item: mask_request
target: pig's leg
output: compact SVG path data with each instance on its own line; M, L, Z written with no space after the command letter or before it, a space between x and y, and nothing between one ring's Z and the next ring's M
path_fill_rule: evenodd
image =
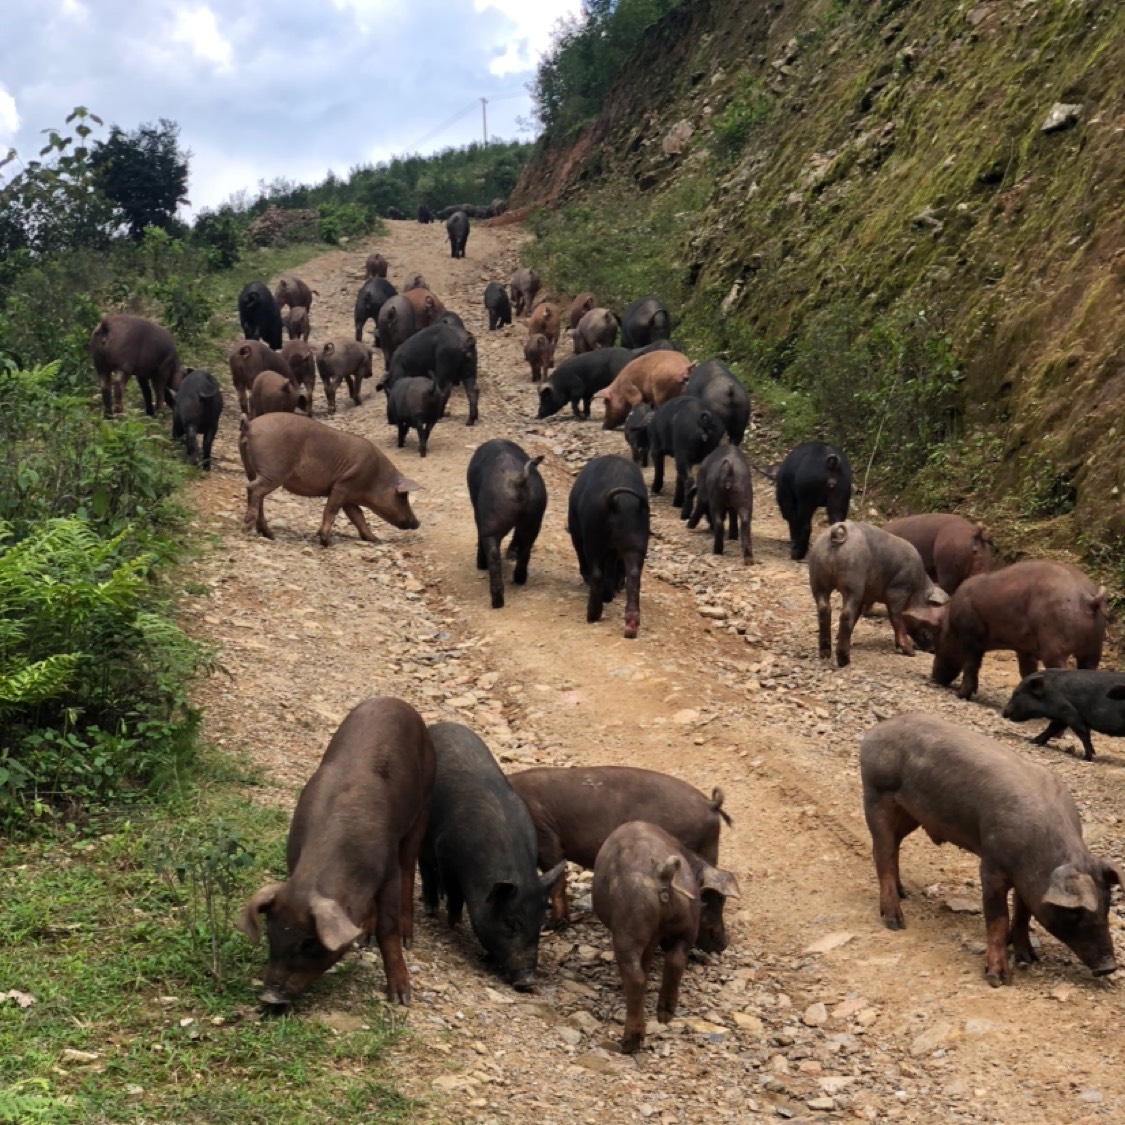
M398 422L397 425L397 448L401 449L404 447L406 438L409 428L409 423Z
M657 1020L662 1023L667 1023L674 1017L678 1003L679 990L688 955L688 943L680 941L665 949L663 974L657 1009Z
M626 1012L623 1037L621 1043L622 1053L628 1054L635 1053L643 1043L645 1030L644 1005L646 974L640 953L630 941L628 948L615 942L615 956L622 982L626 1005Z
M1011 885L1007 877L985 860L981 860L980 871L987 946L985 968L986 981L994 987L1011 982L1007 950L1010 934L1008 895Z
M791 558L798 561L805 558L807 554L811 532L813 510L799 503L796 515L790 523L791 541Z
M402 886L399 878L392 875L385 880L376 897L377 914L375 931L387 981L388 1003L408 1005L410 997L410 976L404 960L400 927L401 899Z
M113 415L113 410L111 390L111 377L107 375L98 375L98 381L103 407L103 416L107 419L111 419Z
M145 408L146 415L153 416L154 411L153 395L149 378L138 376L138 383L142 392Z
M894 633L896 650L907 656L915 656L915 651L904 620L901 607L897 607L892 611L888 605L888 612Z
M979 682L979 673L984 653L966 645L962 673L962 680L957 692L959 698L967 700L978 690Z
M247 509L244 519L244 530L248 531L251 525L255 525L258 533L264 537L272 540L274 536L266 521L264 514L264 498L274 489L259 476L247 486Z
M1068 722L1058 719L1052 719L1047 727L1042 733L1031 740L1034 744L1042 746L1052 739L1067 731Z
M1031 913L1022 898L1017 892L1014 897L1012 922L1010 936L1010 943L1013 948L1016 964L1030 964L1039 960L1032 947L1030 940L1029 928Z
M247 389L243 386L239 384L237 391L240 409L240 412L249 416L250 410Z
M524 585L527 581L531 550L531 536L522 536L517 528L509 546L509 553L515 553L515 564L513 572L513 582L518 585Z
M603 588L604 582L601 564L590 567L589 574L589 594L587 608L587 623L595 623L601 620L603 609Z
M728 540L735 541L739 535L739 514L735 508L731 507L727 512L729 525L727 536Z
M400 928L403 944L409 949L413 943L414 915L414 872L428 820L428 812L419 815L407 834L400 843L398 856L401 880L400 903Z
M343 509L347 517L356 528L362 540L370 542L376 542L376 538L368 525L359 505L355 504L344 504Z
M623 636L627 639L635 639L639 631L640 613L640 606L639 599L640 595L641 569L643 565L643 559L634 555L626 558L625 563L625 591L626 595L625 606L625 624Z
M1035 673L1038 669L1038 659L1034 654L1024 653L1017 653L1017 659L1020 677L1022 679ZM1048 666L1065 667L1066 663L1065 658L1061 665L1046 665Z
M831 621L832 617L831 604L831 592L817 593L815 597L818 619L818 652L820 658L826 660L830 658L831 652Z
M739 517L739 528L744 566L753 563L753 558L751 534L751 521L748 514L744 514Z
M712 528L713 536L713 542L712 551L714 555L724 555L725 529L726 522L722 513L716 513L714 519Z
M919 826L918 822L899 806L893 795L887 794L871 800L865 799L865 816L872 838L872 851L880 889L880 915L887 928L897 930L905 928L900 899L904 897L899 866L899 853L901 841Z
M479 393L476 377L464 379L464 386L469 409L468 419L466 425L471 426L475 424L479 418Z
M117 416L123 416L124 412L123 399L123 389L126 376L120 372L114 372L112 376L112 388L114 412Z
M460 886L455 879L451 880L447 878L443 880L445 892L447 909L447 923L450 928L455 928L460 922L464 906L464 897Z
M695 487L690 490L688 499L693 502L693 509L688 518L687 524L688 530L694 530L698 525L703 516L708 510L702 491Z
M848 666L850 662L850 652L851 638L860 610L861 597L857 597L849 591L843 591L843 601L837 630L836 657L837 666L842 668Z
M685 500L686 482L688 475L688 469L686 463L683 463L680 458L675 458L675 477L673 499L673 506L682 509Z
M334 487L330 493L325 506L321 526L318 533L321 543L326 549L329 545L332 527L343 504L343 499L339 489Z
M437 865L419 855L418 865L422 886L421 890L424 912L429 917L435 916L438 909L440 894L440 883Z
M650 490L653 495L658 494L663 490L665 456L663 451L658 452L653 449L652 454L654 473Z
M498 537L491 536L482 541L486 555L489 578L490 595L492 608L496 609L504 607L504 589L502 563Z

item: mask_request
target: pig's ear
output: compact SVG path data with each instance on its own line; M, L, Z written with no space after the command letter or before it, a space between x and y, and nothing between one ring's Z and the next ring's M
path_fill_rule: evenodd
M713 867L705 864L700 875L700 886L702 892L714 892L720 895L725 899L731 898L736 899L740 897L737 879L731 872Z
M597 392L592 396L592 400L605 400L609 398L608 387Z
M498 881L493 884L488 893L485 901L491 905L497 905L515 894L517 890L516 884L510 881Z
M424 487L406 478L400 476L396 481L395 490L399 493L407 493L415 491L422 490Z
M1105 875L1105 880L1108 886L1115 883L1125 891L1125 873L1120 866L1109 861L1105 861L1103 864Z
M658 878L665 888L673 891L689 901L694 901L696 897L691 888L676 879L680 876L683 865L682 856L672 853L665 862L658 873ZM664 896L666 892L662 892L661 899L666 901Z
M245 905L236 923L236 927L247 936L251 943L256 945L260 941L259 913L268 910L273 903L283 884L273 883L263 887L250 898Z
M548 871L542 874L539 878L540 885L544 891L549 891L566 868L566 861L564 860Z
M903 611L903 619L909 628L929 627L940 628L946 613L946 605L928 605L924 607L914 607Z
M1117 701L1125 700L1125 684L1121 684L1110 687L1107 693L1107 698Z
M930 606L943 606L950 600L949 596L940 586L932 585L927 599Z
M1046 678L1041 672L1028 676L1024 683L1024 688L1031 694L1037 697L1043 697L1046 693Z
M310 909L314 919L318 936L322 944L331 952L338 953L345 949L363 933L362 928L356 925L348 916L338 901L314 893L310 898Z
M1081 909L1096 914L1100 904L1099 896L1092 876L1079 870L1071 864L1057 866L1052 872L1049 886L1043 897L1043 902L1064 909Z

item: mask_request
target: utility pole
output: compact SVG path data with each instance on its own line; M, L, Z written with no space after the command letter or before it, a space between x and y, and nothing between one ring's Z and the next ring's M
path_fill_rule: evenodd
M482 109L482 119L483 143L486 147L488 144L487 113L487 108L488 99L484 97L480 98Z

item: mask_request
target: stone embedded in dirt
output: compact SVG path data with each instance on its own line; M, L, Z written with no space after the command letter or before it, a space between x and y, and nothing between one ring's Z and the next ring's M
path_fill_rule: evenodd
M821 954L827 953L844 945L853 940L854 935L847 932L835 932L826 935L806 947L804 953Z
M1088 1104L1100 1104L1103 1100L1103 1094L1098 1088L1088 1088L1081 1091L1078 1095L1078 1101Z
M676 712L672 717L672 721L677 724L686 725L696 722L700 718L700 713L694 709L687 708Z
M819 1097L811 1099L806 1102L808 1108L819 1111L830 1111L835 1109L835 1102L833 1098L829 1097Z
M761 1020L755 1016L745 1012L734 1012L731 1017L737 1028L750 1034L759 1035L762 1033L764 1026Z
M954 913L965 914L980 914L982 911L982 905L980 900L964 897L957 896L946 899L944 904L947 909Z
M1040 128L1040 132L1047 134L1058 132L1069 128L1077 124L1083 113L1083 106L1080 104L1056 102L1051 108Z
M995 1029L997 1025L992 1021L986 1019L977 1018L967 1020L965 1024L965 1033L969 1035L977 1036L986 1034Z
M813 1027L819 1027L827 1023L828 1017L827 1006L821 1002L816 1002L807 1007L802 1016L802 1021L806 1026Z
M913 1041L910 1047L910 1054L914 1057L926 1055L960 1037L960 1032L952 1024L942 1022L919 1035Z
M833 1008L831 1013L834 1019L847 1019L863 1010L869 1006L869 1002L863 997L855 997L842 1001Z

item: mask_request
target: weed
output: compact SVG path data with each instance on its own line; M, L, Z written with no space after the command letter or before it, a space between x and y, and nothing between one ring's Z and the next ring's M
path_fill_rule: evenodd
M773 99L760 80L744 74L739 80L734 93L723 110L712 118L710 148L715 160L722 165L732 163L741 155L755 130L769 120L773 110Z

